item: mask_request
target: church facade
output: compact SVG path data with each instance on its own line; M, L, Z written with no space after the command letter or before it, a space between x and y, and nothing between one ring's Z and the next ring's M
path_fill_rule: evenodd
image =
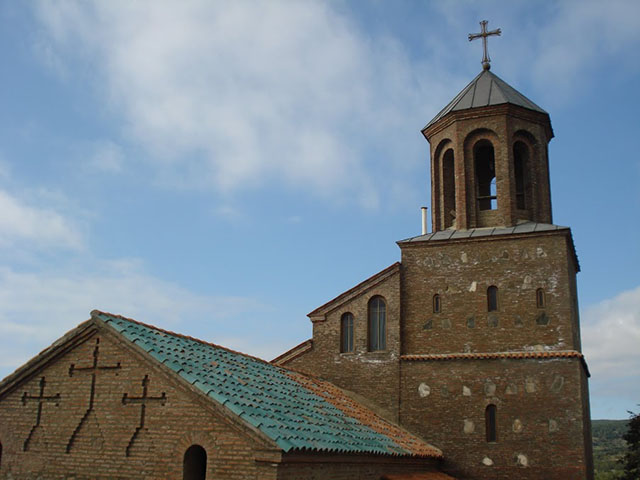
M489 479L593 479L587 365L581 352L576 279L579 268L570 229L552 224L548 146L553 134L548 114L490 71L488 66L421 131L430 144L432 214L433 232L400 241L401 260L310 313L314 337L273 360L277 364L306 371L371 399L384 409L388 417L443 449L446 470L460 478Z
M9 480L181 479L186 480L226 479L253 480L335 479L396 480L453 480L441 471L442 451L372 411L330 383L215 345L105 312L93 311L89 320L79 325L0 383L0 479Z
M116 315L98 311L0 383L0 479L259 479L460 480L464 479L587 480L593 479L587 365L581 352L576 280L579 267L570 229L553 224L549 180L548 143L553 136L549 115L490 71L488 66L421 131L430 144L432 232L400 241L401 260L309 313L314 337L269 362Z

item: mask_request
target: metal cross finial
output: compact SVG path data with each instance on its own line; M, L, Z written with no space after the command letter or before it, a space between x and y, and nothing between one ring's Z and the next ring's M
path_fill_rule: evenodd
M499 36L501 35L501 28L491 31L487 31L486 27L489 21L484 20L480 22L481 28L481 33L473 34L468 34L469 41L476 40L474 39L482 38L483 42L483 55L482 64L484 70L490 70L490 59L488 54L487 41L487 37L494 35Z

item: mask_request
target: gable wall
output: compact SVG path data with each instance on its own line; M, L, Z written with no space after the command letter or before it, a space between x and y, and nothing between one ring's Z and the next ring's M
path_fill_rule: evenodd
M144 479L182 478L182 464L184 452L192 444L201 444L208 453L208 478L241 479L256 478L255 450L264 447L232 425L193 393L171 379L156 366L111 339L111 335L97 334L47 366L0 400L0 439L3 449L0 479L61 479L73 474L75 479L118 478ZM138 398L142 393L142 379L148 374L148 395L156 397L166 392L165 406L156 401L145 408L145 427L134 441L127 458L126 450L141 420L141 404L123 404L123 394ZM61 394L59 404L47 403L43 405L40 427L36 428L26 451L23 445L36 422L37 402L29 401L23 405L22 397L25 392L35 395L39 393L39 382L45 377L45 395ZM120 362L121 369L99 371L96 377L94 410L87 414L91 395L91 373L76 371L69 375L71 363L78 367L91 366L97 338L99 338L99 365L114 365ZM272 478L276 468L265 464L259 478ZM70 440L85 414L87 421L79 429L67 454Z
M344 388L366 397L391 413L392 418L397 418L398 406L400 338L400 274L395 273L381 282L339 305L336 309L328 312L324 321L315 321L313 327L313 349L306 353L285 363L285 367L297 369L310 373ZM378 294L386 300L386 351L369 352L367 342L367 316L369 299ZM340 325L341 315L346 312L351 312L354 316L354 352L340 353Z

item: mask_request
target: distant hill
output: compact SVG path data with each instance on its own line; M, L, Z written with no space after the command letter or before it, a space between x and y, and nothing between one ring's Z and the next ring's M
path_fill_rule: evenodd
M622 465L616 461L623 456L626 449L626 443L622 437L626 432L627 428L628 420L592 420L592 430L594 457L595 475L595 480L614 480L618 478L618 473L622 473Z

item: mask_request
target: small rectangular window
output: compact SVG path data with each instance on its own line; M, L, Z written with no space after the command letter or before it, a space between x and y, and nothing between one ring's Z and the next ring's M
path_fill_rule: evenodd
M496 411L497 409L495 405L492 404L487 406L485 412L486 434L486 442L497 442L496 416Z
M433 313L440 313L441 311L441 301L440 296L439 294L435 294L433 297Z
M490 286L487 290L487 304L488 312L498 311L498 288L495 286Z
M536 292L536 300L537 308L544 308L545 306L545 294L543 289L538 289Z

